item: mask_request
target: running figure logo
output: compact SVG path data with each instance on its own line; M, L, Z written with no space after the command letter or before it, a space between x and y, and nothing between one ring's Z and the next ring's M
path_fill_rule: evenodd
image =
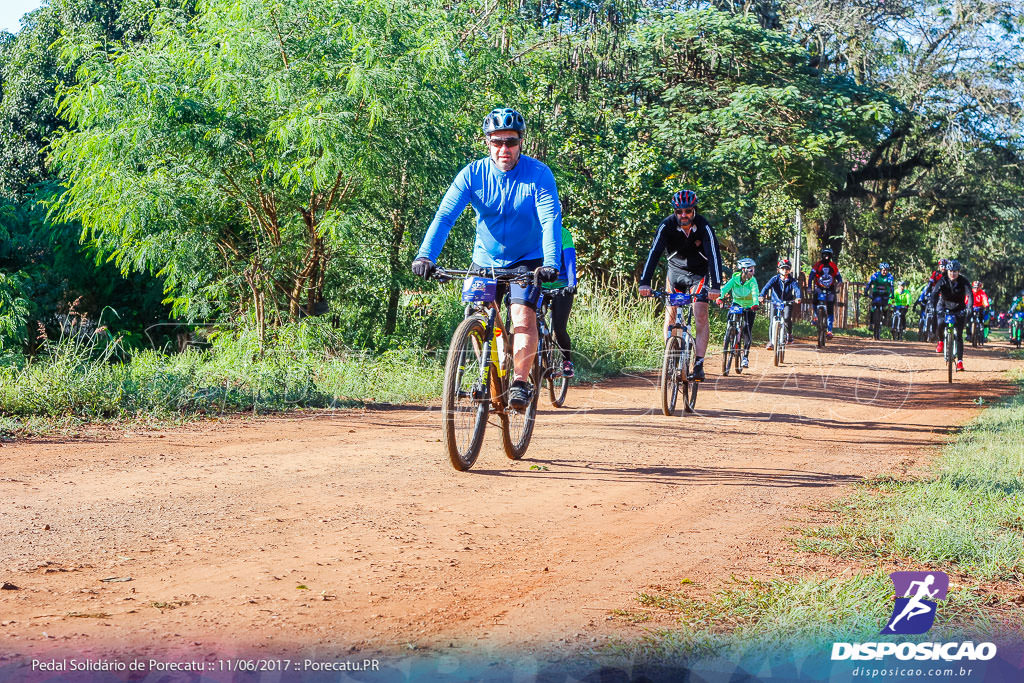
M949 576L942 572L922 572L899 571L889 574L895 588L895 604L891 618L881 634L923 634L932 627L936 614L936 601L945 599L949 584Z

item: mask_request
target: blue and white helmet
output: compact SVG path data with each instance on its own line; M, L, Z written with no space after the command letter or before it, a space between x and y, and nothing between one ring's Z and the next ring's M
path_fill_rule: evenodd
M526 123L524 117L517 111L511 108L496 108L489 113L483 121L482 128L485 135L489 135L498 130L514 130L522 136L526 133Z
M742 258L737 262L738 267L742 269L749 268L755 268L756 266L755 261L749 258Z

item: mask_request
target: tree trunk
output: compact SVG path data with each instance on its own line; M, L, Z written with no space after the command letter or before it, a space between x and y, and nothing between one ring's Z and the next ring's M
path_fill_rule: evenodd
M266 323L265 318L265 294L262 289L261 284L261 277L259 264L254 261L247 267L243 273L245 281L249 287L253 301L253 309L258 338L259 352L262 355L264 347Z
M401 247L404 234L404 222L396 210L392 217L392 230L391 239L388 249L388 259L389 269L388 292L385 322L385 337L394 334L397 324L397 319L400 290L398 279L398 274L403 266L400 262Z
M391 237L388 247L388 262L389 266L388 295L385 322L385 337L394 334L397 324L397 317L400 291L398 279L398 275L403 264L400 263L401 247L403 242L405 229L405 204L404 199L400 205L394 208L391 213ZM398 197L407 197L408 179L407 170L403 169L399 184Z

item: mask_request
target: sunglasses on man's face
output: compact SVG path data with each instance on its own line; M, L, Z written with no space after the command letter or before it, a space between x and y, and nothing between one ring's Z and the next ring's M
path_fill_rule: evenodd
M695 215L695 209L692 208L688 209L675 209L675 215L681 215L689 216L691 217Z
M504 137L502 138L488 138L487 142L491 146L497 149L503 146L512 149L518 147L520 143L520 138L516 137Z

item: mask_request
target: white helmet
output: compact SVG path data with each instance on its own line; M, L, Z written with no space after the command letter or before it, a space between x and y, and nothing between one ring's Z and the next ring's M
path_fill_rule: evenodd
M749 268L755 268L756 264L755 261L749 258L743 258L738 261L738 267L742 269Z

